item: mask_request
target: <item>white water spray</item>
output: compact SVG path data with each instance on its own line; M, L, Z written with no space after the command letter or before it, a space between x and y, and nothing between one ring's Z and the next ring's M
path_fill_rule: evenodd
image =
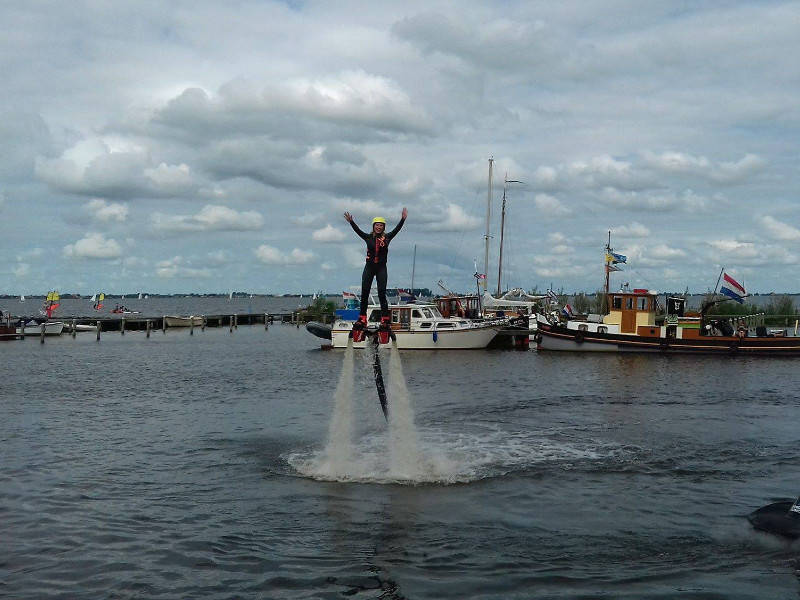
M394 339L391 344L389 387L389 429L390 473L400 479L413 480L417 479L421 473L421 461L418 436L414 421L414 412L406 385L400 355Z
M321 469L327 476L336 477L346 474L353 452L352 436L353 406L354 353L352 339L349 339L345 352L340 376L335 393L335 400L334 409L329 428L328 442L325 449Z

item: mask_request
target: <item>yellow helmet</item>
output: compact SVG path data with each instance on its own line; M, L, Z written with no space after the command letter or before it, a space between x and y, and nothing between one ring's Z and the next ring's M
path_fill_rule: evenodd
M386 222L385 218L381 217L376 217L372 220L372 224L379 223L386 224Z

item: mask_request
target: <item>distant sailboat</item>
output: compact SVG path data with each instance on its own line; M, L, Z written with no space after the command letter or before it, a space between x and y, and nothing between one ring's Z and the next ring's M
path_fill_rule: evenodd
M142 298L142 294L140 293L138 293L138 297L137 299L141 300Z
M100 310L104 307L103 302L105 298L105 293L100 293L92 296L92 300L95 301L93 307L95 311Z
M149 295L145 294L144 299L149 299Z
M228 301L232 300L233 296L233 292L231 291L229 294Z
M20 295L19 301L21 302L25 302L25 297L24 295Z
M95 302L96 300L96 293L95 295L94 293L90 299L91 302Z

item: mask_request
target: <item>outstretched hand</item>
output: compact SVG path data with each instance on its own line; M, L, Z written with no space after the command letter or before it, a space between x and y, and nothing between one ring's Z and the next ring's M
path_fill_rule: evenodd
M351 223L353 222L353 218L351 214L349 212L345 212L344 215L345 220L349 223Z
M402 219L406 219L408 214L408 211L406 207L405 206L402 210Z

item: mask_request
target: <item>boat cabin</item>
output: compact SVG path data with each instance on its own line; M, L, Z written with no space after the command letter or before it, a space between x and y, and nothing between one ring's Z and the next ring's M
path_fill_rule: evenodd
M640 328L650 329L655 327L656 301L656 294L644 289L634 289L633 292L618 292L608 294L608 303L609 311L602 321L606 325L617 325L619 333L641 334Z
M436 299L437 308L444 318L459 318L476 319L480 318L481 308L480 300L478 296L447 296Z

